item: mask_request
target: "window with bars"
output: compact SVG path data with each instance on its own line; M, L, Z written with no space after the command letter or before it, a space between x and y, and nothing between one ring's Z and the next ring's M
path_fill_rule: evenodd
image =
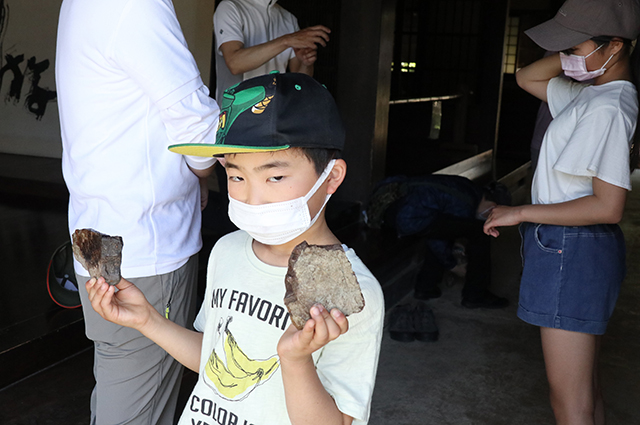
M461 86L470 91L474 90L477 82L479 27L479 22L482 0L476 0L398 0L397 6L394 54L392 66L392 99L401 99L449 95L460 92Z
M503 72L506 74L514 74L518 69L516 68L517 60L518 39L519 29L519 17L508 17L505 35L505 55Z

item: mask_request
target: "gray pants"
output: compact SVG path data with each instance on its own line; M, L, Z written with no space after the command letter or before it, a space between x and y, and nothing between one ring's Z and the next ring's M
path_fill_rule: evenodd
M77 275L84 314L87 337L94 341L95 354L94 363L94 374L96 382L91 398L91 425L122 424L169 425L173 422L183 369L181 365L154 343L135 330L116 325L103 319L92 309L84 283L90 278ZM130 279L145 295L147 300L164 316L166 308L170 303L169 319L185 327L191 327L195 313L198 258L195 254L185 265L173 272L156 276Z

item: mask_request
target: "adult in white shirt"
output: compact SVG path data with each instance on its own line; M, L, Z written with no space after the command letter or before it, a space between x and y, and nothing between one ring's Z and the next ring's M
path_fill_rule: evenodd
M217 87L216 92L216 99L220 104L224 90L244 80L274 71L286 72L287 68L292 72L300 72L312 76L316 59L318 45L326 46L329 39L330 28L320 25L314 26L300 30L296 17L277 4L277 0L223 0L216 8L213 19L217 57L216 64Z
M177 143L214 143L219 109L201 80L199 72L181 31L171 0L64 0L60 14L57 43L56 74L63 145L63 174L70 193L69 230L88 228L124 238L121 275L137 283L157 308L182 327L192 323L197 275L197 254L202 245L200 233L201 208L206 202L207 189L200 186L215 164L215 159L184 157L170 152L167 146ZM183 368L160 348L138 333L105 321L96 314L88 303L84 282L89 279L88 272L76 262L75 266L84 310L87 336L95 342L95 386L91 400L92 424L131 423L172 424Z
M638 141L636 127L638 112L638 51L631 53L632 43L640 33L640 3L636 0L567 0L554 18L526 32L543 49L561 52L542 59L520 70L516 75L517 82L524 90L548 103L553 119L544 136L532 188L532 205L494 208L485 225L485 232L497 237L499 227L522 223L524 267L521 280L518 316L526 322L540 327L546 372L550 387L551 403L558 424L605 424L605 416L602 393L598 376L598 359L602 338L612 313L626 272L624 238L617 223L621 220L627 193L631 188L630 174L630 152L633 140ZM556 77L561 71L578 82ZM579 83L591 79L592 85ZM634 169L638 158L631 160Z

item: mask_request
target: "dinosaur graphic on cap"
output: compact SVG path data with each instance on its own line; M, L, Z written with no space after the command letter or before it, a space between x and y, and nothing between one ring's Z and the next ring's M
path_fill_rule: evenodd
M259 86L253 87L236 92L237 85L231 87L224 92L219 119L216 144L223 144L227 134L236 119L241 114L250 109L252 113L258 115L264 112L275 95L276 78L273 78L272 83L266 86Z

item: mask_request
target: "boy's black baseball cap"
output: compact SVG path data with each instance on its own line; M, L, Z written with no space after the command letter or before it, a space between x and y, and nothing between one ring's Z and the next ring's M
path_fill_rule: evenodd
M215 144L179 144L168 147L171 151L185 155L209 157L232 153L265 152L282 150L294 147L334 149L343 150L345 133L335 101L327 89L311 77L301 73L280 73L274 72L247 80L227 89L223 96Z

